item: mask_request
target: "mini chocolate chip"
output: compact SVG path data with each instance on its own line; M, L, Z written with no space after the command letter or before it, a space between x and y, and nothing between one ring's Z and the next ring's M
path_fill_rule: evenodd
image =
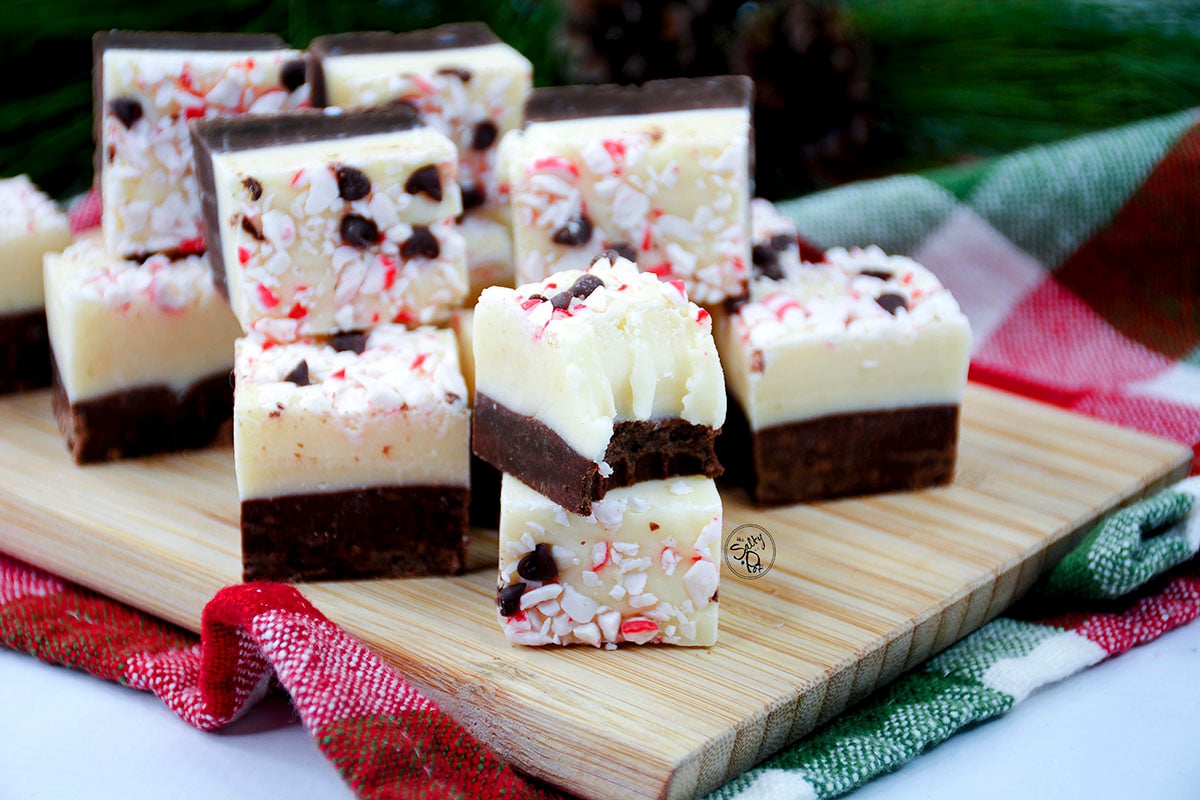
M552 580L558 576L557 566L553 558L549 547L545 543L540 543L535 546L534 551L528 554L519 561L517 573L527 580L544 582Z
M611 250L621 257L633 262L637 262L637 252L629 242L619 242L610 246Z
M543 295L539 294L532 294L527 299L531 300L535 300L539 302L545 302L548 298Z
M404 186L405 191L410 194L426 193L432 200L440 202L443 196L439 172L435 165L427 165L417 170L410 175Z
M782 252L793 246L798 246L797 237L785 234L780 234L772 237L769 241L769 246L777 252Z
M430 231L428 227L422 226L415 226L411 236L400 245L400 252L403 258L410 259L421 257L432 259L437 258L440 254L440 246L436 237Z
M358 332L336 334L331 337L328 343L337 352L350 351L360 355L366 348L368 335L366 333Z
M374 222L360 215L354 214L348 214L342 219L340 230L343 242L350 246L363 249L377 243L379 239L379 234L377 226Z
M252 201L257 201L262 197L263 189L261 183L252 177L248 177L242 181L243 187L247 189Z
M307 64L304 58L289 61L282 66L280 73L280 78L282 85L286 88L288 92L293 92L305 83L307 78Z
M258 228L254 221L247 216L243 216L241 222L241 228L254 239L258 241L265 241L265 238L263 234Z
M726 311L731 314L736 313L748 303L748 299L745 295L737 297L727 298L724 304Z
M877 278L881 280L888 280L893 277L894 273L888 270L878 269L864 269L859 272L860 275Z
M307 361L302 359L283 380L286 382L290 382L295 384L299 387L310 385L309 372Z
M876 303L890 314L895 315L898 309L903 308L907 311L908 305L906 298L900 294L892 293L885 293L876 298Z
M111 113L118 117L126 129L130 129L143 115L143 109L141 103L136 99L124 97L118 97L109 102L109 109Z
M464 83L470 82L472 74L468 69L460 67L444 67L437 70L437 74L442 75L452 75L458 78Z
M593 230L593 226L589 218L581 212L581 213L569 219L564 226L555 231L552 237L552 241L558 244L570 246L581 246L587 243L591 238Z
M356 168L342 165L336 168L336 173L339 196L348 201L358 200L368 195L371 190L371 181L363 172Z
M593 293L598 288L605 285L602 279L592 274L584 274L577 278L568 290L570 294L581 299L585 299Z
M780 280L785 276L780 266L777 253L770 245L759 244L752 247L752 260L759 273L770 280Z
M469 210L483 205L486 199L486 192L483 187L473 186L468 187L462 187L461 192L463 210Z
M526 586L525 582L520 582L507 587L499 588L497 596L497 604L500 614L505 617L510 617L516 614L520 609L520 600L525 590Z
M569 306L573 296L570 291L564 290L554 295L550 300L553 307L560 310L566 310Z
M494 144L498 135L498 130L495 124L489 120L478 122L474 129L472 139L472 149L479 151L486 150Z

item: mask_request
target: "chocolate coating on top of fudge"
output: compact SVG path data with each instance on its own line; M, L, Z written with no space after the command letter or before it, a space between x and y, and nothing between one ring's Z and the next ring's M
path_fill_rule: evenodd
M308 49L318 58L333 56L372 53L432 51L490 45L501 41L486 24L479 22L445 24L431 29L398 33L385 31L354 32L321 36L312 40Z
M715 108L750 108L753 97L753 83L748 77L728 75L703 78L685 78L650 81L640 87L613 85L591 86L566 86L535 89L526 102L524 117L525 123L620 115L630 115Z
M212 162L213 154L217 153L410 130L421 126L420 118L412 106L399 105L337 114L315 111L196 120L189 124L195 155L195 174L200 187L206 239L210 245L207 251L216 289L227 301L229 296L222 248L217 244L220 240L220 219ZM262 192L261 184L249 177L246 188L253 194Z

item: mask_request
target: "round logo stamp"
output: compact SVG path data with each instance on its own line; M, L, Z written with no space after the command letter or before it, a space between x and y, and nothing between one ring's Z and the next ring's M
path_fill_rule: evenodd
M772 535L762 526L752 523L740 525L732 530L724 539L724 561L726 566L736 577L746 580L754 580L762 577L770 571L776 559L776 546Z

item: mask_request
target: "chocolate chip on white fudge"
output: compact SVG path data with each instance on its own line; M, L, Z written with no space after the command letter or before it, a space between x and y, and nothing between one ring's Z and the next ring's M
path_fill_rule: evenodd
M454 146L438 132L420 125L411 109L398 108L339 114L331 112L237 120L213 120L193 126L214 268L245 331L261 332L279 341L397 322L414 325L446 322L468 292L463 242L452 221L461 211Z
M197 254L205 250L199 191L194 174L192 144L187 128L190 120L223 116L279 112L307 107L310 103L305 57L275 36L260 34L195 34L112 31L97 33L93 40L97 161L103 200L103 225L107 249L122 257L140 257L153 253Z

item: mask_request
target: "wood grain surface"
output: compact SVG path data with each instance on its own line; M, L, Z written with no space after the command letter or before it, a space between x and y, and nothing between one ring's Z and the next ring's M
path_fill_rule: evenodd
M1192 453L1178 444L1109 426L993 390L970 386L964 403L960 458L955 483L945 489L767 510L753 508L741 492L725 492L725 532L750 521L768 529L778 549L773 570L755 581L739 580L726 571L721 589L720 641L713 648L524 649L507 646L495 619L495 532L477 531L471 546L471 572L459 578L313 584L302 589L320 610L383 654L476 734L519 768L586 798L688 798L713 789L1003 611L1102 513L1183 476ZM230 448L81 468L72 465L52 420L48 392L0 399L0 549L196 631L204 603L240 575L237 496Z

